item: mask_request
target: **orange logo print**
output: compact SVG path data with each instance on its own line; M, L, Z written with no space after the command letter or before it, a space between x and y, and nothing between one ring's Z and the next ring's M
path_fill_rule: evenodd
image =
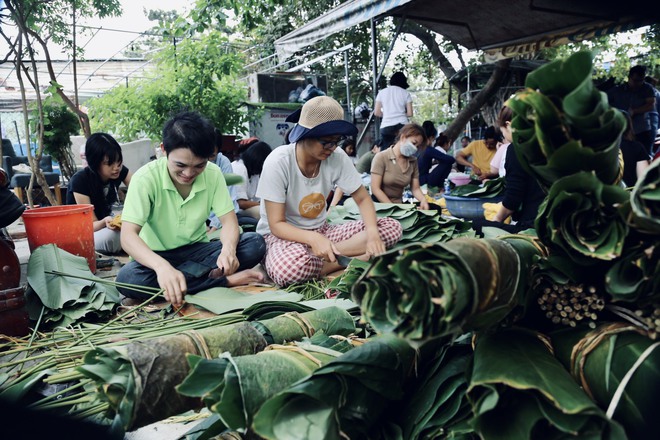
M326 201L322 194L318 193L313 193L304 197L301 201L299 205L299 212L302 217L310 219L313 219L317 217L322 213L325 208Z

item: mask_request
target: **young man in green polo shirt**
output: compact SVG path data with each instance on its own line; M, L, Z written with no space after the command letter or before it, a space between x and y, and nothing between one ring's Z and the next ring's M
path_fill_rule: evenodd
M261 261L266 249L263 237L255 233L239 233L237 217L221 170L208 160L214 149L214 129L208 120L194 112L184 112L175 116L165 124L161 146L166 156L145 165L135 172L124 205L122 216L121 245L123 249L134 259L121 269L117 276L117 282L162 288L166 299L176 306L182 305L184 294L191 294L214 287L239 285L263 281L263 273L252 268ZM212 210L222 223L220 242L209 242L206 232L206 220ZM126 288L120 288L121 293L128 297L141 300L149 296Z

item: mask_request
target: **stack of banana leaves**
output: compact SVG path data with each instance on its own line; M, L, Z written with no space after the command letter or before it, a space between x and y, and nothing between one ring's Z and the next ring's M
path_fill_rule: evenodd
M505 186L504 177L497 177L499 178L490 179L482 183L475 184L471 183L459 186L455 186L451 191L451 196L467 197L474 198L491 198L499 196L504 193Z
M402 224L403 234L397 246L404 246L411 243L427 243L444 242L458 237L469 236L474 236L474 232L471 228L471 222L459 219L453 219L442 217L439 211L432 210L426 211L420 210L413 204L375 203L377 217L383 217L394 218ZM331 209L327 220L333 224L340 224L350 221L361 219L359 211L353 199L348 199L343 206L336 206Z

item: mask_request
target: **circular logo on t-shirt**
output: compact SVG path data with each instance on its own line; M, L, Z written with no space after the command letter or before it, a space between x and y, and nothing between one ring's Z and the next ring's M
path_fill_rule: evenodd
M316 218L322 213L325 208L326 203L325 199L323 195L319 193L314 193L304 196L299 205L299 212L301 216L305 218L312 219Z

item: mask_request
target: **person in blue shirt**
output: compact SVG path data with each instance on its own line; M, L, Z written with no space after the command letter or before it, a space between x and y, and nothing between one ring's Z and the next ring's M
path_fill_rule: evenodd
M419 172L420 184L432 187L443 187L443 183L450 173L453 165L456 161L454 157L446 153L450 147L450 142L448 137L442 132L435 140L433 147L427 148L419 159Z

